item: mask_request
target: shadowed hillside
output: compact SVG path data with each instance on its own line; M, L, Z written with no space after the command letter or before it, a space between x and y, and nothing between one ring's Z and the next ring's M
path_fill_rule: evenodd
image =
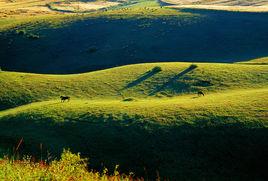
M23 136L24 144L20 149L20 153L29 153L33 155L40 156L39 146L40 142L54 156L59 155L63 148L69 148L74 152L81 152L83 156L90 157L90 168L101 169L105 166L112 170L116 164L120 165L120 171L126 173L131 171L138 175L152 179L156 176L156 172L160 173L161 178L179 179L194 179L201 178L226 179L230 177L237 179L245 178L260 179L264 178L265 173L265 166L268 148L267 122L265 106L267 108L267 89L255 89L257 90L235 91L205 95L205 97L187 96L181 96L171 99L161 100L157 99L129 102L102 100L98 101L86 100L72 100L68 102L50 101L32 104L1 112L0 117L0 125L1 129L0 138L0 145L10 149ZM4 140L9 140L7 144Z
M8 32L0 34L0 64L3 70L43 73L73 73L84 72L135 63L152 62L178 61L221 62L232 62L243 61L268 55L268 39L267 35L268 23L267 13L243 13L227 12L205 11L190 11L197 16L190 16L186 14L177 17L145 19L112 19L106 18L100 19L89 19L72 23L67 26L55 29L51 28L40 28L36 27L31 30L21 28L14 32Z

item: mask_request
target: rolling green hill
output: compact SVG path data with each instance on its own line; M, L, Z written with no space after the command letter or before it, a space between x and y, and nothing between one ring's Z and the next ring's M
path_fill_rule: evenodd
M120 171L127 173L132 170L139 176L151 179L159 173L161 178L180 179L226 179L230 177L237 179L263 179L265 174L265 158L268 150L267 119L267 84L268 74L266 64L253 64L179 63L155 63L151 64L136 64L82 74L64 75L49 75L9 72L0 72L1 87L0 92L1 103L0 122L0 146L4 153L9 152L19 139L24 138L24 143L20 151L40 157L39 143L43 144L45 149L55 156L60 155L63 148L69 148L74 152L79 152L90 158L90 167L96 169L101 169L104 165L111 170L116 164L120 164ZM69 95L72 99L68 102L60 102L59 95ZM204 97L195 95L200 89L205 93ZM47 156L43 150L43 157Z
M142 0L112 1L40 0L0 0L0 166L0 181L8 173L10 179L15 177L56 178L81 178L93 179L97 175L99 179L110 179L128 178L132 172L138 177L147 180L221 180L263 180L267 179L268 137L268 68L267 47L268 11L267 0L234 0ZM10 162L5 156L21 158L26 155L31 155L31 160ZM82 161L79 154L74 156L70 152L81 153L81 157L89 158L89 165ZM64 149L71 149L62 155L68 160L52 161L60 157ZM70 96L70 100L64 102L59 99L61 95ZM39 160L45 160L52 164L35 163ZM112 178L106 172L107 168L111 172ZM188 62L174 62L180 59ZM197 95L201 91L205 96ZM75 167L82 168L75 172ZM63 172L64 168L71 172Z
M206 92L213 92L222 90L255 88L267 86L267 66L263 65L226 64L196 63L197 67L191 68L191 63L153 63L151 64L138 64L81 74L65 75L50 75L8 72L2 71L0 74L0 82L2 86L0 92L1 109L5 109L33 102L47 100L58 100L60 95L68 95L75 99L122 99L132 97L137 99L153 97L171 97L181 94L194 93L198 90L203 90ZM163 71L151 71L155 66L160 66Z
M24 137L24 144L21 149L22 153L30 153L36 157L40 157L39 143L43 143L45 151L46 149L54 156L59 155L63 148L69 148L75 152L79 152L90 158L90 166L95 169L100 169L102 164L111 170L116 164L121 165L120 170L126 173L132 171L138 175L153 178L158 170L163 178L190 178L194 179L198 177L205 178L211 177L215 179L225 178L229 175L240 178L247 176L254 178L261 178L260 174L265 174L264 166L265 160L260 160L266 155L268 138L267 133L267 88L263 89L215 93L199 98L187 95L163 100L141 100L133 102L111 101L71 100L70 102L48 101L23 106L2 112L0 116L1 140L9 141L5 144L5 148L12 148L20 138ZM229 165L234 159L236 164ZM246 173L247 169L253 169ZM147 170L143 170L145 166Z

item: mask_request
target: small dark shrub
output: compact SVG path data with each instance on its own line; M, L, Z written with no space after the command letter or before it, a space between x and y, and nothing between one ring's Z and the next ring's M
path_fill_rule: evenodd
M130 98L126 98L122 100L126 102L135 101L135 99L131 97Z
M201 87L213 86L213 83L209 80L198 80L193 84L196 86L203 86Z
M30 39L35 40L40 38L40 36L35 34L29 34L27 37Z
M158 72L162 71L162 68L160 66L156 66L150 71L154 72Z
M26 33L26 31L24 30L18 30L15 32L19 35L25 35Z
M89 53L94 53L98 51L98 48L94 46L93 46L87 49L88 54Z
M209 80L202 80L200 81L202 85L206 86L210 86L213 85L211 81Z

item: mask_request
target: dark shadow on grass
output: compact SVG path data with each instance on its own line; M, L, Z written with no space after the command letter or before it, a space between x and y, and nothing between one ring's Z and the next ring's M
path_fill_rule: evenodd
M122 90L123 90L134 87L135 86L136 86L141 83L147 79L148 79L153 76L159 72L161 71L155 71L151 70L146 72L142 75L142 76L126 85Z
M0 121L0 147L6 143L15 145L23 136L24 142L20 149L21 153L34 155L36 159L40 158L40 151L39 144L43 143L44 148L48 150L55 156L60 154L63 148L69 148L73 152L79 152L84 156L89 158L90 163L89 168L100 170L106 167L112 172L116 164L120 165L119 170L124 173L134 172L138 176L142 176L151 180L155 180L156 171L159 171L161 179L168 178L171 180L228 180L229 177L235 180L262 180L266 171L266 161L268 150L268 134L267 129L260 125L251 125L248 127L238 122L236 123L235 117L226 117L220 116L198 121L193 126L186 123L179 125L168 125L158 124L154 121L146 120L140 116L130 117L127 115L123 115L119 122L116 117L108 117L103 115L97 116L84 113L76 120L65 118L66 122L54 122L49 119L41 119L25 117L10 117ZM225 120L235 121L233 124L224 124Z
M150 96L152 96L159 92L163 90L170 85L172 85L172 83L179 79L186 74L192 71L198 67L195 65L190 65L190 66L178 74L168 80L167 82L162 85L155 88L156 89L152 91L149 95Z

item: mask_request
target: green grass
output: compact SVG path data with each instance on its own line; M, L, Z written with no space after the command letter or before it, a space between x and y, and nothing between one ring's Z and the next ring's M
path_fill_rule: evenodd
M1 105L0 120L0 141L5 142L5 148L11 148L23 137L25 141L20 150L21 154L30 154L40 156L39 143L43 144L45 149L55 156L60 155L62 148L69 148L74 152L79 152L90 158L90 168L99 169L106 165L111 171L118 163L123 173L133 172L140 176L154 179L159 171L160 178L183 179L210 178L215 179L226 179L230 174L234 179L251 178L262 178L261 174L265 173L263 159L268 139L267 130L267 95L268 91L267 82L267 65L200 63L194 63L195 67L190 63L152 63L123 66L89 73L69 75L49 75L9 72L1 71L0 76L0 82L2 86L0 90ZM60 102L59 95L67 95L72 96L70 102ZM200 98L195 94L198 90L202 90L206 96ZM156 66L161 67L161 71L153 71ZM123 101L130 98L134 101ZM2 149L4 144L0 142Z
M26 14L13 16L9 16L0 19L0 32L6 31L15 28L22 26L24 27L25 25L38 27L39 26L47 26L48 24L52 27L62 26L75 21L91 18L103 18L101 17L110 18L147 18L170 17L179 17L183 16L192 17L196 17L190 13L186 13L175 10L170 8L160 7L156 0L139 0L136 4L132 5L128 5L128 4L114 8L110 8L106 11L99 11L87 13L63 13L57 12L57 13L52 10L51 13L44 14L40 13L34 16L30 14ZM14 4L14 6L10 6L7 10L16 10L20 8L26 8L29 6L35 6L35 4L31 5L32 2L27 2L24 4ZM37 1L36 4L41 3L40 7L44 6L44 3ZM6 8L5 4L2 4L3 8ZM1 3L0 6L1 9Z
M4 1L0 2L0 7L1 11L0 14L0 32L3 31L12 29L17 27L23 25L31 23L34 24L41 21L49 22L53 21L56 22L60 22L64 16L68 16L70 15L61 14L57 14L53 12L47 11L43 12L45 6L48 1L36 0L38 1L24 0L20 0L15 2L8 1ZM50 0L53 1L55 0Z
M180 11L165 7L161 7L159 3L155 0L140 0L136 2L138 3L131 3L121 6L109 8L108 9L107 11L97 11L87 15L90 17L106 17L117 18L115 17L124 18L139 18L161 17L170 16L174 17L179 16L192 16L192 14L191 13L187 13L181 12Z
M68 95L75 99L123 99L129 97L140 99L154 97L170 97L182 94L194 93L198 90L203 90L206 92L214 92L222 90L239 89L247 89L267 86L267 76L266 72L267 68L265 65L220 64L197 63L197 68L188 72L183 75L178 75L189 68L192 63L153 63L151 64L140 64L125 66L99 71L89 73L69 75L49 75L24 73L8 72L2 71L0 74L0 82L3 86L0 90L1 109L9 108L33 102L47 100L58 100L60 95ZM163 70L159 72L148 72L156 66L160 66Z
M79 16L68 14L60 14L56 15L42 15L29 17L29 16L12 17L3 19L0 19L0 32L8 31L9 30L16 29L21 27L29 29L35 27L35 28L39 26L43 27L44 26L48 26L52 28L55 28L61 26L67 25L67 24L75 21L80 19L82 18L78 15Z
M110 169L119 163L121 172L133 172L140 176L147 176L153 179L156 175L156 171L160 171L160 176L167 178L189 178L193 179L198 177L205 178L211 177L215 179L226 178L225 172L237 178L248 176L255 177L254 169L246 174L244 170L263 167L259 159L263 156L262 151L255 154L255 149L261 151L267 142L267 121L266 117L267 97L268 90L259 88L255 90L235 91L220 93L214 93L198 98L192 95L187 95L161 100L154 99L150 100L139 100L131 102L117 101L108 101L72 100L68 102L50 101L35 103L1 112L0 125L1 129L0 138L12 138L15 142L9 142L10 146L23 136L25 143L20 151L25 154L40 155L38 146L41 142L44 146L44 150L49 150L54 156L58 155L63 148L70 148L74 152L79 152L90 158L91 168L100 169L102 164ZM217 164L211 160L216 157L219 161ZM227 163L236 160L235 164L231 166ZM251 162L255 163L248 167ZM143 171L146 166L147 172ZM257 173L264 171L260 169ZM168 160L177 160L172 162Z
M108 175L107 170L104 170L102 173L94 171L87 171L87 159L81 158L80 154L72 154L70 151L64 150L61 156L61 160L55 160L49 164L43 161L38 163L33 162L31 157L27 157L22 160L15 160L5 159L0 161L0 179L3 180L77 180L100 181L106 181L110 180L119 181L119 180L126 181L133 180L131 175L120 175L116 169L112 175Z
M75 159L62 159L45 166L26 160L11 162L5 159L0 160L0 178L8 175L10 180L20 178L29 179L32 175L36 178L66 180L72 178L81 178L95 180L108 180L112 178L101 172L106 166L111 171L119 164L119 171L123 173L134 172L137 176L141 176L148 180L153 180L159 176L164 179L180 180L226 180L231 178L235 180L262 180L266 172L266 160L268 137L267 132L268 84L267 57L250 61L232 64L212 63L158 63L130 65L103 70L80 74L64 75L52 75L0 71L0 158L14 150L14 146L23 138L23 142L17 151L22 155L31 155L36 158L60 157L62 150L68 148L75 153L81 152L82 155L89 158L89 168L100 172L87 172L85 163L81 162L80 155L73 155L68 152L63 153ZM108 11L83 14L65 14L32 16L8 17L0 20L0 31L8 30L28 23L25 32L29 33L32 28L48 25L52 27L62 26L75 21L90 18L152 18L165 17L196 16L160 6L156 1L143 0L138 3L110 9ZM60 102L59 95L67 95L71 97L70 102ZM123 178L127 180L130 177L118 175L117 171L114 179ZM205 92L205 96L197 96L197 91ZM39 150L42 142L43 148Z
M176 17L185 16L194 17L191 13L187 13L181 12L177 10L171 9L172 8L161 7L157 1L153 0L142 0L138 2L139 3L123 6L121 7L108 10L109 11L93 13L91 16L116 18L147 18L168 17Z
M253 64L258 65L267 65L268 63L268 58L267 57L263 57L263 58L254 59L250 61L238 62L241 64L250 64L255 65Z
M82 121L93 120L90 118L98 118L99 120L103 120L111 118L115 120L122 121L125 119L133 119L137 116L143 119L152 121L158 124L174 124L178 125L185 124L205 124L224 125L230 123L239 123L255 127L267 127L267 121L265 118L267 103L267 98L266 97L268 90L267 88L258 88L260 89L245 90L243 91L239 90L225 91L221 93L212 93L208 94L204 97L198 97L195 95L185 95L172 98L154 99L141 99L134 102L128 102L117 100L83 100L75 99L68 102L62 103L59 101L47 101L30 104L1 112L0 117L2 120L11 119L19 120L26 119L23 117L30 118L32 121L37 120L49 120L55 123L67 122L73 119L73 121ZM200 121L201 119L208 120L211 118L215 118L212 122Z

